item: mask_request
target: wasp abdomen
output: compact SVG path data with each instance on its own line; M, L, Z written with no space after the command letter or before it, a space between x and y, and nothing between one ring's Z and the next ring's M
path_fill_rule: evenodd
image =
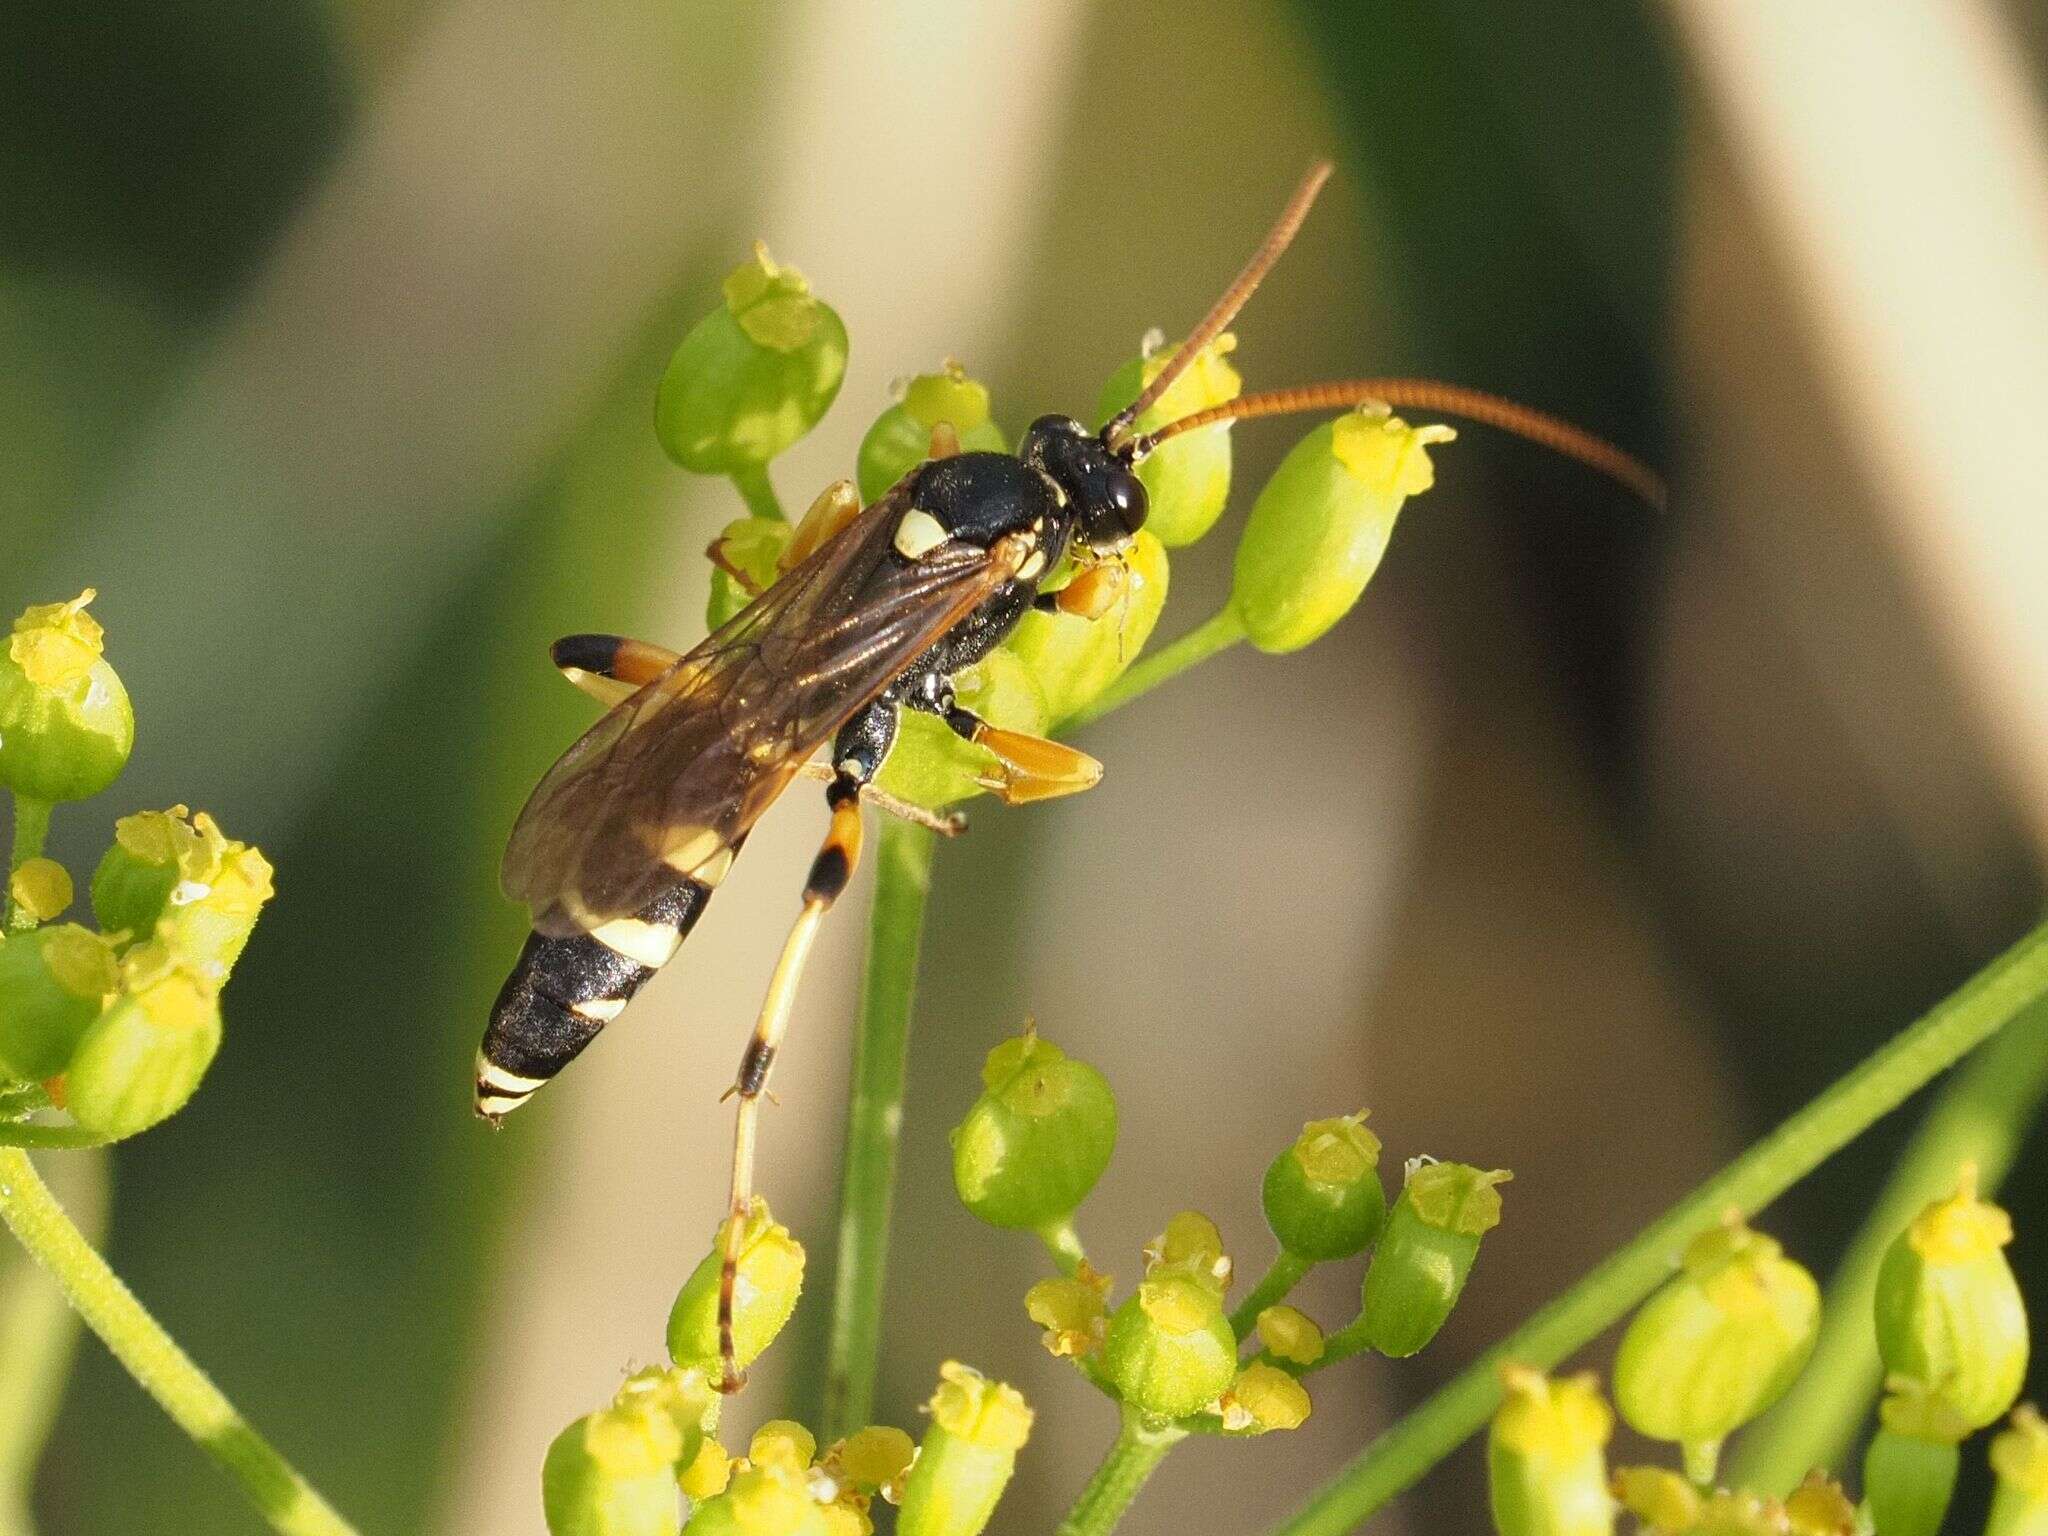
M478 1114L494 1122L520 1105L578 1055L677 950L708 904L712 885L692 877L683 877L639 913L562 937L532 932L497 999L477 1059L475 1106Z

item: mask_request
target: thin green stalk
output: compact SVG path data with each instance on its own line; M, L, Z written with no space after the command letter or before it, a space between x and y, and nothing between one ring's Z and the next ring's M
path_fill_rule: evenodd
M1039 1227L1037 1234L1063 1275L1074 1276L1086 1261L1085 1250L1069 1216Z
M23 1150L0 1148L0 1217L30 1253L55 1276L74 1308L173 1421L236 1480L275 1530L286 1536L357 1536L354 1530L239 1413L197 1365L175 1343L94 1250L49 1191Z
M1093 722L1246 638L1243 622L1233 607L1228 606L1174 641L1135 661L1120 677L1093 700L1059 723L1061 733Z
M80 1320L51 1276L22 1252L0 1257L0 1536L35 1536L29 1500L34 1474L69 1378ZM65 1158L57 1174L81 1229L91 1235L103 1230L107 1199L108 1158L103 1153Z
M852 1071L852 1086L842 1164L841 1211L824 1396L823 1437L827 1443L849 1435L869 1421L877 1372L889 1230L904 1100L913 995L936 838L928 829L891 818L884 821L877 834L876 881Z
M42 854L53 809L50 803L17 794L13 797L14 821L9 869L10 875L29 860ZM12 897L11 888L6 893L6 930L10 932L27 931L35 926L34 918L15 904Z
M765 465L754 469L735 472L731 479L752 516L786 522L786 516Z
M2038 1007L2013 1023L1966 1063L1935 1100L1829 1282L1816 1351L1793 1389L1773 1410L1744 1432L1734 1462L1734 1483L1761 1493L1784 1494L1813 1466L1836 1466L1874 1403L1883 1377L1871 1323L1877 1271L1887 1246L1925 1204L1953 1191L1959 1164L1974 1160L1987 1197L2004 1178L2048 1091L2048 1007Z
M1232 1313L1229 1320L1232 1331L1241 1341L1248 1336L1255 1326L1261 1312L1285 1298L1307 1273L1310 1267L1310 1262L1283 1250L1275 1259L1265 1275Z
M1147 1428L1135 1413L1126 1407L1120 1433L1086 1487L1057 1528L1057 1536L1106 1536L1115 1526L1169 1450L1187 1436L1187 1431L1175 1426Z
M2048 924L2044 924L1680 1202L1367 1447L1279 1528L1275 1536L1334 1536L1349 1531L1409 1486L1484 1424L1500 1400L1499 1369L1509 1361L1549 1370L1610 1326L1663 1282L1688 1241L1734 1208L1752 1216L1918 1089L2048 994Z

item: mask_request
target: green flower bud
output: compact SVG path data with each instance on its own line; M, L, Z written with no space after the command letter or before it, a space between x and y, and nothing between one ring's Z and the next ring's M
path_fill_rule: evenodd
M1312 1406L1306 1390L1293 1375L1269 1364L1255 1362L1245 1367L1219 1401L1220 1416L1226 1432L1251 1434L1298 1428L1309 1416Z
M1664 1467L1640 1466L1615 1469L1609 1489L1616 1502L1649 1530L1664 1536L1679 1536L1695 1527L1702 1510L1702 1498L1696 1486L1680 1473Z
M1875 1301L1877 1340L1887 1370L1937 1393L1973 1429L1985 1427L2004 1414L2016 1400L2025 1374L2029 1346L2027 1318L2019 1287L2002 1249L2012 1240L2011 1218L2000 1208L1976 1199L1976 1167L1965 1165L1955 1195L1929 1205L1887 1250L1879 1272Z
M0 945L0 1073L24 1081L41 1081L62 1073L73 1057L81 1038L119 986L119 973L111 944L98 934L74 924L63 924L13 936Z
M136 938L160 937L218 988L226 980L274 890L272 867L261 851L224 835L208 813L191 814L182 804L167 811L140 813L117 820L114 842L102 858L90 884L94 910L105 932L124 932Z
M1892 1392L1880 1406L1880 1426L1867 1448L1864 1464L1864 1495L1879 1536L1937 1536L1952 1496L1960 1464L1959 1445L1970 1429L1952 1407L1906 1378L1892 1377Z
M804 1250L786 1228L774 1222L765 1198L756 1197L743 1224L735 1289L734 1340L737 1363L743 1370L766 1349L793 1314L801 1289L805 1262ZM717 1313L722 1251L726 1227L722 1222L710 1252L684 1283L671 1310L666 1343L676 1365L716 1375L722 1371Z
M1365 1111L1351 1116L1307 1122L1298 1140L1269 1166L1263 1182L1262 1203L1267 1223L1285 1250L1299 1258L1315 1261L1343 1259L1362 1252L1376 1240L1386 1215L1386 1199L1377 1171L1381 1150L1380 1139L1364 1126Z
M1020 1037L1002 1042L989 1053L982 1073L985 1090L952 1135L954 1180L960 1199L972 1213L993 1226L1032 1229L1069 1216L1089 1194L1109 1162L1116 1138L1116 1103L1107 1081L1091 1065L1072 1059L1029 1029Z
M70 906L75 894L71 876L64 866L48 858L35 857L24 860L12 873L9 880L9 899L30 925L46 923L60 915Z
M779 562L795 531L792 524L773 518L745 517L726 524L714 546L717 557L746 573L757 591L764 591L782 575ZM712 631L720 628L754 600L754 594L720 565L713 564L706 623Z
M1180 435L1157 448L1137 469L1149 495L1148 528L1170 549L1197 542L1213 526L1228 500L1232 469L1231 423L1223 422ZM1207 345L1195 363L1134 424L1141 433L1239 396L1243 381L1225 357L1236 347L1236 337L1226 331ZM1180 351L1184 342L1154 349L1123 364L1104 386L1098 405L1098 420L1103 423L1134 401Z
M967 742L934 715L908 710L900 712L898 737L876 780L880 790L934 810L981 793L1000 767L990 749ZM1030 735L1044 735L1049 719L1045 701L1031 669L1007 648L999 648L954 676L957 701L993 726Z
M899 1536L977 1536L987 1525L1013 1472L1016 1455L1027 1440L1034 1415L1021 1394L954 1361L941 1366L941 1382L928 1407L932 1418L906 1482L896 1529Z
M1614 1421L1590 1374L1554 1381L1533 1370L1510 1365L1501 1372L1506 1394L1492 1422L1488 1448L1490 1498L1494 1523L1501 1536L1605 1536L1613 1529L1615 1505L1609 1491L1604 1451Z
M1623 1418L1637 1431L1653 1438L1699 1446L1715 1443L1768 1408L1791 1386L1810 1356L1818 1336L1821 1294L1810 1272L1783 1255L1779 1243L1735 1220L1699 1235L1686 1250L1681 1272L1640 1307L1622 1340L1613 1375L1614 1400Z
M916 1446L907 1432L891 1426L867 1426L831 1449L823 1464L838 1483L864 1494L879 1495L891 1503L901 1503L904 1480L916 1456Z
M133 745L133 711L121 680L103 657L103 629L84 610L97 594L89 588L69 603L30 606L15 622L11 639L0 655L0 782L22 797L44 802L75 801L101 792L119 775Z
M1403 1357L1416 1353L1436 1335L1457 1302L1485 1232L1499 1223L1501 1207L1497 1186L1512 1177L1506 1170L1484 1171L1468 1165L1417 1161L1410 1162L1404 1187L1391 1212L1363 1283L1363 1311L1370 1344L1384 1356Z
M1322 1358L1327 1345L1322 1328L1300 1310L1288 1305L1275 1305L1263 1309L1258 1315L1256 1327L1264 1349L1277 1359L1300 1365L1312 1365Z
M2048 1424L2031 1405L2022 1405L2013 1416L2011 1427L1994 1438L1989 1455L1997 1483L1985 1536L2048 1536Z
M1850 1536L1857 1524L1857 1507L1841 1485L1819 1469L1812 1469L1795 1490L1784 1499L1783 1510L1792 1536Z
M1220 1288L1209 1280L1178 1267L1162 1266L1117 1308L1110 1321L1103 1351L1103 1366L1122 1400L1149 1415L1175 1419L1207 1407L1229 1388L1237 1376L1237 1342L1226 1317Z
M83 1031L65 1074L64 1104L81 1127L112 1140L127 1137L153 1126L182 1107L198 1087L220 1044L221 1022L217 990L203 971L163 942L152 942L130 951L123 961L119 996Z
M1455 432L1444 426L1411 427L1398 417L1365 407L1315 429L1290 452L1256 499L1237 552L1232 603L1253 645L1275 654L1296 650L1318 639L1354 606L1378 566L1404 501L1434 483L1428 446L1452 440Z
M803 1473L773 1464L750 1466L734 1474L724 1492L699 1505L685 1528L691 1536L832 1536L824 1510L811 1496Z
M543 1508L550 1536L673 1536L681 1529L675 1469L683 1450L683 1439L669 1414L639 1403L622 1401L576 1421L558 1436L545 1455L542 1473Z
M967 376L959 364L949 360L938 373L918 375L904 386L902 398L882 412L863 438L858 451L856 480L863 504L872 504L888 492L903 475L929 457L932 432L941 422L951 425L963 451L1006 451L1008 445L1000 428L992 421L987 387Z
M1065 612L1028 611L1002 647L1024 661L1043 696L1047 718L1057 723L1089 704L1126 670L1147 645L1166 602L1170 575L1166 548L1149 527L1139 532L1122 563L1124 587L1107 612L1094 620Z
M1083 1261L1075 1275L1050 1277L1034 1284L1025 1295L1026 1314L1045 1331L1042 1342L1054 1357L1079 1357L1093 1354L1100 1346L1107 1330L1109 1277L1099 1274Z
M724 282L725 305L699 322L678 347L661 382L656 403L656 431L666 451L680 466L699 474L728 475L760 469L811 429L830 407L842 382L848 347L845 325L831 308L813 296L800 272L776 264L758 242L752 260L734 269Z

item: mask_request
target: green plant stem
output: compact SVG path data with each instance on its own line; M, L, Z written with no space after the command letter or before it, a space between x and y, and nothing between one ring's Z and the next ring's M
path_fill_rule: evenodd
M2032 1008L1978 1052L1936 1098L1829 1282L1815 1353L1793 1388L1772 1411L1744 1432L1733 1462L1735 1483L1762 1493L1783 1495L1812 1467L1838 1465L1874 1402L1883 1378L1871 1324L1877 1272L1887 1246L1925 1204L1953 1191L1959 1164L1975 1160L1984 1194L1996 1191L2048 1092L2048 1006Z
M1093 722L1245 639L1244 624L1234 608L1227 606L1200 625L1149 655L1142 656L1101 694L1058 724L1061 733Z
M766 465L753 469L736 472L730 477L752 516L780 521L787 521L786 515L770 479Z
M35 1259L54 1275L77 1312L174 1422L236 1480L275 1530L287 1536L355 1536L354 1529L248 1424L213 1383L156 1322L88 1242L50 1192L23 1150L0 1148L0 1217Z
M10 876L29 860L40 856L44 848L53 808L51 803L16 794L13 798L14 820L9 868ZM17 906L12 897L11 888L5 893L6 901L5 929L10 932L26 931L36 926L33 916Z
M0 1147L18 1147L56 1149L81 1149L103 1147L110 1144L115 1138L77 1126L0 1122Z
M29 1497L34 1473L68 1381L80 1320L51 1276L22 1251L0 1256L0 1536L34 1536ZM57 1173L82 1232L91 1235L103 1231L107 1199L108 1158L102 1153L65 1158Z
M1187 1431L1176 1426L1147 1428L1139 1417L1126 1407L1119 1436L1057 1529L1057 1536L1103 1536L1114 1527L1169 1450L1187 1436Z
M1261 1312L1285 1298L1306 1274L1311 1266L1309 1261L1282 1250L1263 1277L1232 1313L1229 1320L1232 1331L1241 1342L1253 1331Z
M1302 1375L1323 1369L1371 1349L1367 1319L1362 1314L1350 1324L1326 1337L1324 1353L1311 1365L1297 1369L1294 1374Z
M1669 1276L1674 1259L1690 1240L1732 1208L1753 1215L1923 1085L2048 994L2048 925L2041 926L1676 1205L1368 1446L1277 1530L1277 1536L1336 1536L1353 1528L1410 1485L1484 1424L1500 1400L1499 1369L1507 1361L1551 1369L1618 1320Z
M1073 1276L1086 1261L1086 1253L1070 1216L1044 1225L1036 1229L1037 1234L1063 1275Z
M824 1394L823 1438L828 1444L866 1425L871 1412L878 1361L885 1273L905 1088L913 995L936 838L930 830L891 818L884 820L877 835L876 880L852 1070L852 1087L843 1155L839 1231Z

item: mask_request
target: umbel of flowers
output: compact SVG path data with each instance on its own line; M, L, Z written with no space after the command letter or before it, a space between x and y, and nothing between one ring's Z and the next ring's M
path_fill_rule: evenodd
M93 922L61 921L76 904L78 881L41 850L56 806L96 796L116 780L133 746L133 716L125 688L104 654L104 631L87 610L95 595L90 589L70 601L30 607L15 622L0 657L0 782L13 798L14 837L0 944L0 1141L74 1145L116 1140L149 1128L180 1108L198 1088L221 1042L220 994L272 892L271 867L259 850L226 836L209 815L179 806L120 818L87 886Z

